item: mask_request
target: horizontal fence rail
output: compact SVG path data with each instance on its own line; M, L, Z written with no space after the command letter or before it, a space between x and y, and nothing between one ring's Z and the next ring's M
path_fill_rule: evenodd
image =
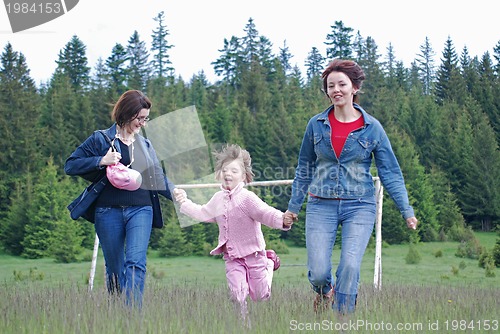
M375 260L374 269L374 285L375 289L380 290L382 285L382 256L381 258L382 242L381 226L382 220L383 190L383 187L380 181L379 177L373 177L376 193L376 222L375 226L376 242ZM257 181L246 184L247 187L258 186L272 186L291 185L294 181L288 178L287 180ZM99 240L96 234L95 241L89 283L89 289L92 290L95 273L96 262L98 250ZM221 183L206 183L202 184L180 184L176 185L177 188L186 189L215 188L220 188Z

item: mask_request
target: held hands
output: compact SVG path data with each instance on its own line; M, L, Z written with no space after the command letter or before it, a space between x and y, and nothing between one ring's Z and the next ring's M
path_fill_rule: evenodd
M105 156L103 156L100 162L100 166L107 165L105 166L117 164L121 159L121 154L118 152L112 151L114 150L110 147Z
M283 227L288 228L292 226L295 221L298 221L298 214L291 212L287 210L283 216Z
M408 228L411 229L416 230L418 223L418 219L417 221L416 217L411 217L406 219L407 225Z
M181 204L185 202L187 199L187 194L185 190L184 189L176 188L173 191L174 197L177 202Z

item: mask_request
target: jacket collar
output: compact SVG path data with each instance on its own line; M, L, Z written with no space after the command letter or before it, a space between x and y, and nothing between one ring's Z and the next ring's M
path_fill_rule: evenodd
M355 103L353 103L354 108L361 112L364 120L365 125L368 125L372 123L372 121L371 117L362 107ZM328 116L329 112L335 107L332 105L331 106L326 109L326 110L319 114L318 119L319 120L324 121L328 120Z
M111 140L116 136L117 130L117 125L115 122L111 127L105 130L107 135L111 138Z
M226 195L231 196L234 194L238 193L243 188L245 184L244 182L240 182L236 187L230 190L226 189L221 185L220 187L221 189Z

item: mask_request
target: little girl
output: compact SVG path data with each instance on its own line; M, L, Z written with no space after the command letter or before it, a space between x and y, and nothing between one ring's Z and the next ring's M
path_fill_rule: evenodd
M279 258L273 250L265 250L266 246L261 228L261 223L275 229L290 230L293 220L284 221L284 213L268 205L255 194L244 187L245 184L251 182L253 178L250 153L237 145L228 145L221 152L215 153L216 162L215 171L217 180L221 182L221 190L215 193L206 205L198 205L189 200L185 191L178 188L174 190L175 200L180 203L180 211L194 219L205 222L216 222L219 228L218 245L210 254L215 255L222 254L225 261L226 275L231 295L231 299L238 302L241 307L241 316L245 320L247 313L247 295L254 301L270 299L273 273L279 266Z

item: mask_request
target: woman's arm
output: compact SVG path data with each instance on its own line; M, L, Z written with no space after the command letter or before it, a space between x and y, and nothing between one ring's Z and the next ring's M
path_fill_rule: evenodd
M102 163L103 158L106 154L109 148L104 145L105 141L103 135L95 132L90 136L80 145L76 149L67 159L64 166L64 169L67 175L78 176L83 176L97 172L104 171L106 166Z

